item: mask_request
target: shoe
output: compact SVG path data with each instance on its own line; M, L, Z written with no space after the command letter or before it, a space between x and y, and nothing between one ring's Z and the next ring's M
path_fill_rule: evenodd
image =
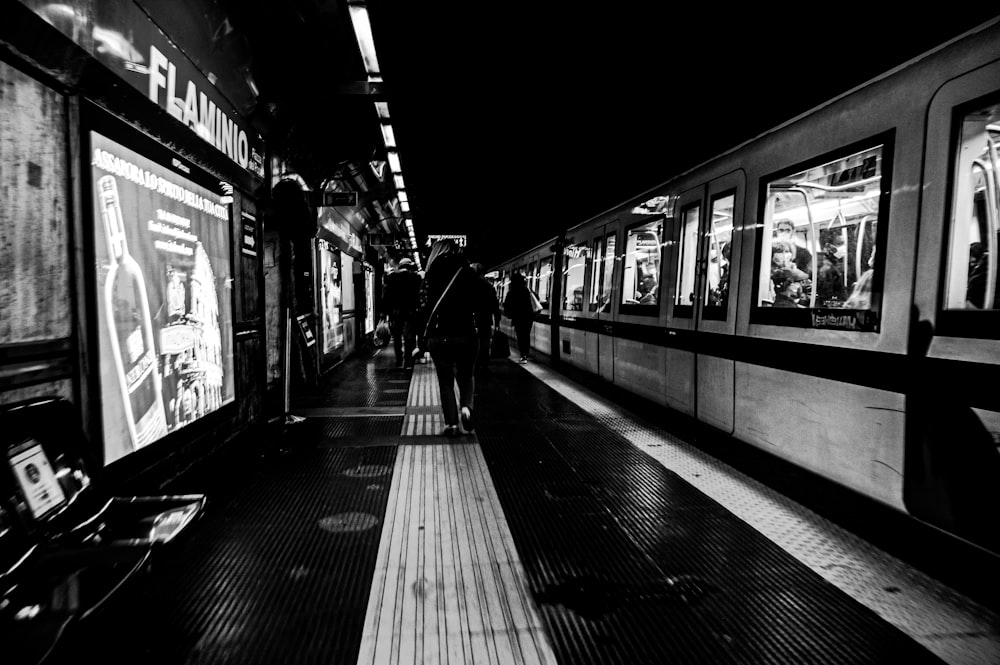
M528 360L528 358L526 357L522 357L518 360L518 364L527 364Z
M439 435L444 436L449 438L453 438L459 436L459 430L457 425L449 425L442 430Z
M460 412L462 426L466 432L470 432L470 433L474 431L474 426L472 420L472 415L471 410L467 407L462 406Z

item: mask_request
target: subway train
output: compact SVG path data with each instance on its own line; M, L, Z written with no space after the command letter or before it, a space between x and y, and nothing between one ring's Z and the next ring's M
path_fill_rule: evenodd
M903 518L990 556L1000 554L1000 310L997 246L1000 236L1000 16L892 70L581 223L490 269L501 303L508 292L512 273L521 273L544 305L532 328L530 347L720 435L727 445L755 447L861 495ZM508 318L502 319L505 333L515 336Z

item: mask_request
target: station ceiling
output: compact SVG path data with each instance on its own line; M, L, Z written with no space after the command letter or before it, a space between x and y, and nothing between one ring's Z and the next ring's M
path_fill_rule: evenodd
M995 9L938 4L913 15L913 5L865 7L826 4L780 10L750 6L720 8L710 3L688 3L680 13L674 3L631 2L597 3L553 1L541 3L417 2L410 0L367 0L367 5L391 118L419 243L429 234L468 234L470 255L490 265L554 235L895 66L997 14ZM243 35L268 133L283 140L292 161L308 182L328 177L344 160L365 161L385 151L371 97L355 94L365 75L345 0L215 0Z

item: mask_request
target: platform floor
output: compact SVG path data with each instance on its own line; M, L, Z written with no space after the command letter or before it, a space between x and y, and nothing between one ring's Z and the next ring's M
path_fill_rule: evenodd
M207 492L210 506L203 520L151 572L140 590L95 618L52 660L62 662L197 664L234 663L526 663L939 663L985 665L1000 663L1000 618L994 611L950 589L684 441L542 364L495 361L491 376L476 387L476 433L442 439L436 380L430 363L410 371L394 368L390 353L349 360L328 374L318 392L297 396L293 412L305 420L187 473L170 490Z

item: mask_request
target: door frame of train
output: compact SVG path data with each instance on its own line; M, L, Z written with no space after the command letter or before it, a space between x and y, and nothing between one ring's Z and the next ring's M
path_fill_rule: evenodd
M953 151L955 147L953 116L957 108L996 93L1000 76L1000 62L996 61L950 81L936 92L929 105L923 181L939 185L925 188L920 207L919 245L914 296L914 304L921 319L930 321L936 332L927 353L929 357L996 364L1000 355L1000 340L975 337L976 320L990 319L980 329L995 328L1000 312L942 311L945 275L946 253L951 213L949 208L954 177Z
M618 267L623 262L617 260L612 263L611 301L608 312L594 312L593 317L599 321L597 337L597 353L596 362L599 376L610 382L614 382L614 346L613 321L618 317L619 303L619 286L620 276ZM599 238L604 242L609 235L614 235L616 257L621 250L621 225L620 220L616 219L612 221L599 225L594 228L590 237L590 247L594 247L594 241ZM588 276L588 290L593 288L593 272L596 268L592 259ZM591 291L587 290L586 298L588 302L593 296Z
M1000 312L944 308L951 234L955 215L952 206L959 175L955 157L960 139L957 114L976 104L996 103L1000 73L1000 61L995 61L947 82L935 94L928 105L923 180L925 184L919 215L919 244L908 352L913 362L911 389L906 396L903 503L913 516L1000 554L1000 529L997 524L1000 471L995 444L1000 418L995 398L976 403L976 395L963 389L982 390L962 383L941 385L923 358L974 364L1000 364L1000 341L995 333Z
M714 334L708 338L723 346L732 341L735 332L741 259L742 235L746 193L746 173L740 169L713 179L705 186L704 212L702 216L695 283L699 297L695 303L694 322L695 330ZM707 350L708 342L699 337L695 362L696 395L695 404L696 418L730 434L735 429L735 362L726 348L720 357L697 351ZM728 295L723 318L705 317L705 297L707 285L710 247L709 230L716 202L729 195L733 195L733 208Z
M668 321L670 327L675 329L710 333L732 337L736 328L736 314L741 258L746 191L746 174L741 170L735 170L685 191L678 198L676 206L677 239L673 271L674 279ZM735 361L699 352L706 345L697 334L693 348L693 412L696 418L728 433L734 432L735 416ZM732 242L730 256L730 280L725 318L704 318L704 297L706 286L709 243L706 234L714 202L731 193L734 197ZM695 205L699 207L697 238L694 259L694 301L692 305L679 307L675 304L684 247L680 237L684 230L684 213ZM699 379L708 376L712 379L707 382Z

